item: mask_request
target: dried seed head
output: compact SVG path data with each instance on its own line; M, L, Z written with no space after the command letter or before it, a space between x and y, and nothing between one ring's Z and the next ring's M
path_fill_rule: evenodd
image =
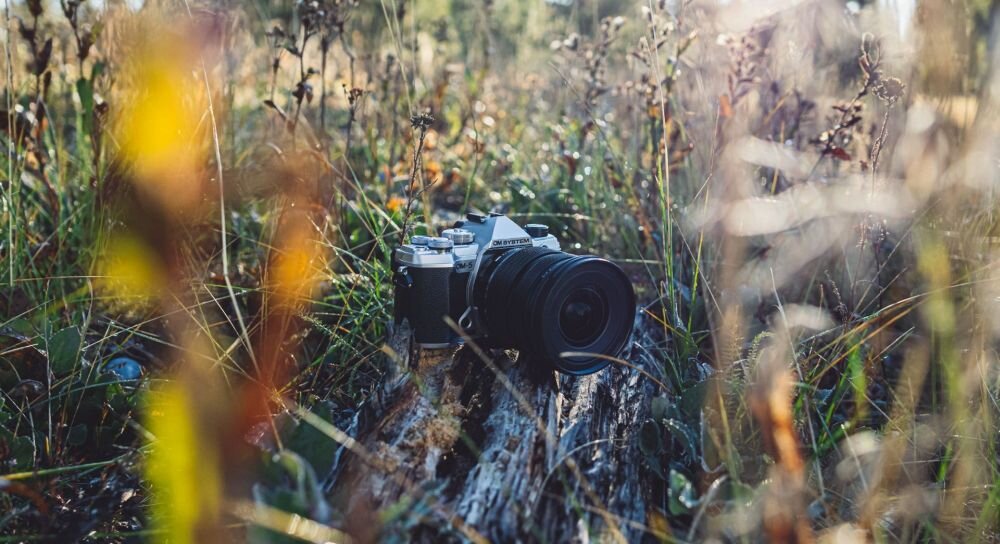
M416 129L425 130L431 126L435 120L433 116L429 113L423 113L411 116L410 120L412 128Z
M881 78L873 90L876 96L889 104L893 104L903 96L905 92L905 86L899 78L893 77Z
M361 88L352 88L348 90L347 86L344 84L344 91L347 96L349 103L352 107L356 105L365 92Z

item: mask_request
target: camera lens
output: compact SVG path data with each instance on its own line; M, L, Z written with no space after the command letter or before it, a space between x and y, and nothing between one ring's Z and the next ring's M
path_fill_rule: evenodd
M590 344L603 331L607 318L607 312L606 303L597 291L591 288L583 288L574 293L563 303L559 317L560 332L570 344L584 346Z
M484 319L490 343L498 347L515 347L536 359L544 360L562 372L579 375L595 372L607 366L610 361L598 356L617 355L627 340L632 328L635 314L635 296L630 282L622 270L611 262L592 256L577 256L538 246L506 251L489 257L475 279L473 295Z

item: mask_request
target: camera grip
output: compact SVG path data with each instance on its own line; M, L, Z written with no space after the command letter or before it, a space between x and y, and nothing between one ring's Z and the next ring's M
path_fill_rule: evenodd
M407 290L407 303L406 316L414 332L414 338L417 343L425 347L444 347L451 344L453 332L444 319L450 309L450 280L453 268L418 268L412 267L407 271L412 277L412 283Z

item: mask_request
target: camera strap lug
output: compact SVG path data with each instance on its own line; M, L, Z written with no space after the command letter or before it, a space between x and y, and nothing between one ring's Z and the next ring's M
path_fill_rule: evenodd
M393 282L395 286L405 289L410 289L413 285L413 278L408 272L408 268L405 266L400 266L393 275Z
M459 318L457 324L467 336L474 336L479 329L479 325L476 308L473 306L468 306Z

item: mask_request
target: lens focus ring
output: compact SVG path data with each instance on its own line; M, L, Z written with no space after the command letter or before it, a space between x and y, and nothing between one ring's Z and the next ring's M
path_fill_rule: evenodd
M541 247L529 247L521 249L507 251L498 257L490 275L486 279L483 305L491 342L505 345L504 347L516 347L516 338L512 337L512 329L517 325L516 318L511 317L511 301L514 294L514 284L518 278L532 262L548 255L557 255L561 252Z

